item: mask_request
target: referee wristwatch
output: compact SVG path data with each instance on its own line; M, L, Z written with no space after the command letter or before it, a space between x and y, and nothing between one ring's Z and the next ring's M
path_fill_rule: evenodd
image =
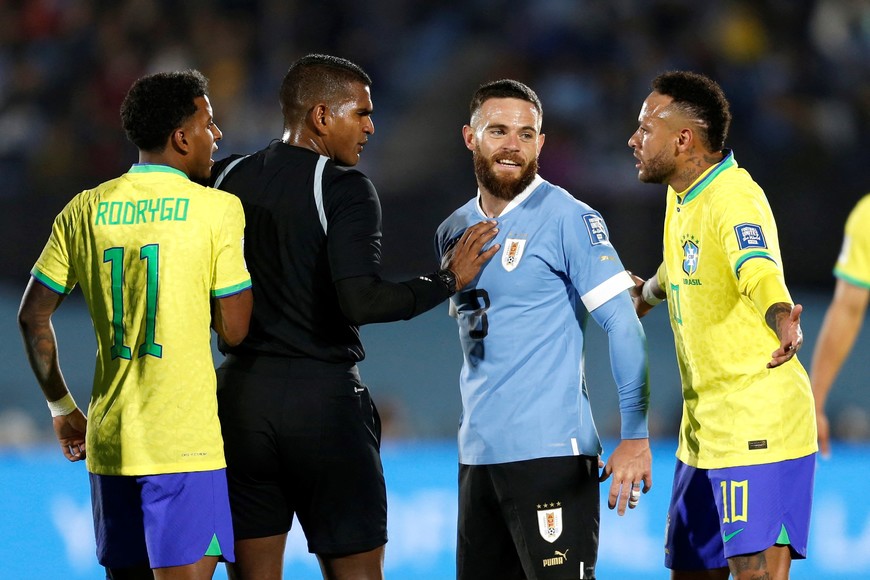
M456 286L457 283L455 274L449 269L441 269L436 272L436 274L443 284L444 283L448 290L449 296L455 295L457 289Z

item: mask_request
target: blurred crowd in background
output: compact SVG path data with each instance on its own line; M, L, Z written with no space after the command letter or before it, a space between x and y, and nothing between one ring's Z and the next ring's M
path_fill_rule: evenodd
M458 4L400 0L184 0L0 0L0 226L6 239L0 246L1 279L21 289L49 231L52 218L75 193L124 172L137 157L120 128L119 103L137 77L160 70L196 67L209 76L216 119L224 134L216 160L232 152L252 152L282 134L277 89L290 62L312 51L334 54L356 61L372 76L375 132L359 166L374 180L384 205L384 274L391 278L433 269L432 234L444 216L476 192L471 161L459 131L468 118L468 100L479 83L504 77L518 78L534 88L543 101L546 141L540 161L542 175L602 212L626 266L647 276L659 262L665 189L638 183L628 140L653 76L668 69L691 69L718 79L730 99L734 116L728 146L766 191L777 218L788 284L827 290L833 287L832 270L849 210L870 187L866 142L870 129L870 0L725 0L701 3L694 0L466 0Z

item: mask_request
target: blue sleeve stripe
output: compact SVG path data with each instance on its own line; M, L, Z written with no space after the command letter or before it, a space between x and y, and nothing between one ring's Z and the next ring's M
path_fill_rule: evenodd
M56 283L41 272L35 267L31 270L31 275L40 283L56 293L63 295L69 295L73 288L67 288L61 284Z
M250 279L246 281L229 287L212 290L211 295L215 298L225 298L239 293L252 287L252 283Z
M739 279L740 274L739 273L740 268L749 260L755 258L762 258L767 259L771 261L776 265L776 260L766 252L751 252L744 255L739 259L735 265L734 270L736 275Z

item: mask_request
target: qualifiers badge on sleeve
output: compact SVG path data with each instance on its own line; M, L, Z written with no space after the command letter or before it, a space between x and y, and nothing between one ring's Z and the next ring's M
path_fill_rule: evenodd
M760 248L767 248L767 244L761 226L756 224L748 223L742 223L733 227L737 238L739 249L742 250Z
M505 270L509 272L514 270L517 266L523 254L525 244L527 240L519 238L508 238L505 242L505 246L502 255L501 263Z

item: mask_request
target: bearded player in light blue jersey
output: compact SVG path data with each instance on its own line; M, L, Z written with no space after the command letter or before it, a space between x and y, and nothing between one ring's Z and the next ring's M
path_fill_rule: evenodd
M610 241L606 224L599 213L537 175L537 159L544 142L541 101L529 87L511 79L481 85L471 101L471 122L463 128L464 143L472 151L479 193L442 223L436 234L436 249L442 259L449 255L465 230L484 219L497 219L499 252L471 284L451 298L451 312L457 319L464 358L460 382L463 410L459 433L459 520L456 573L461 580L485 578L561 579L594 578L599 526L599 481L613 476L607 504L622 516L652 484L647 418L648 401L647 362L644 334L627 291L633 284ZM602 449L592 415L584 375L584 331L589 314L608 334L613 376L619 391L622 440L605 463L599 459Z

